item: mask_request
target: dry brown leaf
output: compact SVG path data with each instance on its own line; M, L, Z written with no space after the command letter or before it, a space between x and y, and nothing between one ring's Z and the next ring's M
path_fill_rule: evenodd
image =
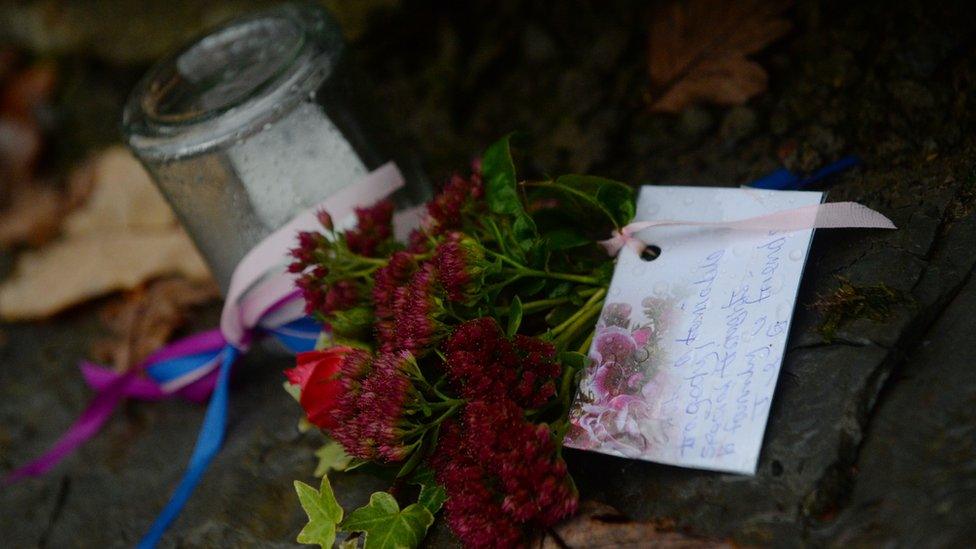
M204 262L141 166L123 147L107 149L85 169L91 170L92 192L86 203L66 216L63 223L64 237L40 249L20 254L12 275L0 285L0 318L11 320L27 320L47 317L78 303L115 291L134 288L146 280L167 274L180 274L194 280L209 280L210 276Z
M790 0L744 0L738 3L721 0L693 0L688 2L674 1L654 12L649 32L648 62L651 84L651 110L661 112L677 112L696 102L709 102L724 105L740 105L767 88L767 73L761 66L745 57L759 51L789 31L791 23L780 15L790 4Z
M115 335L94 345L93 356L102 363L113 364L117 371L122 371L141 361L160 348L172 337L174 331L187 320L187 315L192 308L219 298L219 288L211 281L190 281L179 277L157 280L128 294L121 300L107 306L104 312L104 320Z
M17 54L10 50L0 51L0 248L21 244L38 245L56 235L62 217L66 210L58 190L37 180L34 173L38 159L43 149L43 132L36 115L49 101L54 91L56 79L55 65L48 63L36 63L25 68L19 68Z
M57 235L63 216L63 198L61 193L52 188L38 185L14 185L14 188L8 190L7 202L4 209L0 214L0 249L21 244L27 244L31 246L39 246Z
M677 532L672 526L659 522L638 522L628 519L612 507L598 502L584 500L577 515L571 519L558 525L533 545L541 549L584 548L639 548L699 549L728 548L733 546L729 543L696 537Z

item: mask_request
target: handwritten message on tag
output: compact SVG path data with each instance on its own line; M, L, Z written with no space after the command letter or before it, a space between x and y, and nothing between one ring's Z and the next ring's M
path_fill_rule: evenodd
M662 250L658 257L649 261L628 248L622 249L589 353L591 359L570 414L571 426L565 442L569 447L681 466L750 474L754 473L784 351L797 294L813 231L736 230L683 226L649 228L638 235L643 241ZM636 220L672 219L698 221L729 221L820 203L822 192L764 191L743 188L645 187L640 191Z

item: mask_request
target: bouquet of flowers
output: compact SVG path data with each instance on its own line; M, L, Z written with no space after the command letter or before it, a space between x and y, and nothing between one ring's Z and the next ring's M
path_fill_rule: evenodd
M635 206L632 188L622 183L592 176L570 175L539 181L517 181L507 137L489 147L469 177L455 175L426 206L426 217L404 245L393 239L391 201L356 211L358 226L345 232L335 230L327 212L320 212L321 231L300 233L292 267L310 313L326 327L317 350L299 355L286 383L305 411L307 421L324 431L333 441L322 449L322 472L366 465L391 479L391 491L374 493L367 505L344 515L325 475L319 490L297 481L296 489L310 519L297 541L331 547L338 532L349 532L343 546L357 546L361 535L367 548L417 546L442 507L447 525L466 546L512 546L523 542L536 529L550 526L576 512L578 495L560 451L571 424L567 418L612 274L613 264L596 241L631 221Z

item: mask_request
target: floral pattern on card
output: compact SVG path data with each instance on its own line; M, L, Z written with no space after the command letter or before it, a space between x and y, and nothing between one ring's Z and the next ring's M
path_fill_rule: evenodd
M638 320L632 321L633 309L629 303L611 302L606 304L596 328L589 356L590 362L580 384L578 395L570 412L570 428L566 438L567 446L583 449L594 449L634 457L644 454L656 443L667 441L667 422L659 417L658 408L668 380L663 367L668 359L662 341L677 316L674 299L666 297L650 296L641 300L642 310L636 314Z

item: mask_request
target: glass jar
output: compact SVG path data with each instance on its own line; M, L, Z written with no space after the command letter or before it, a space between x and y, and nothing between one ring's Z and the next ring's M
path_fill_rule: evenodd
M236 19L207 34L154 66L131 93L123 114L123 128L128 144L146 167L209 264L224 291L236 264L253 245L297 214L363 177L367 172L395 159L407 183L394 197L401 208L426 201L431 187L414 159L392 155L376 110L369 105L368 94L350 66L340 29L328 12L314 5L285 5Z

